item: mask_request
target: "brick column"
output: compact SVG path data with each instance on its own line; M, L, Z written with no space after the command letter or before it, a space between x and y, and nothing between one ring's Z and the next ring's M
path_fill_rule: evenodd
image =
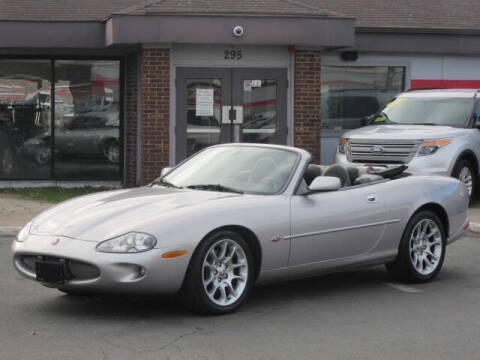
M137 100L138 90L137 86L138 74L138 67L137 54L131 54L126 57L126 62L125 66L126 70L125 81L125 136L124 151L125 157L124 182L124 186L131 187L136 185L137 141Z
M320 51L316 50L300 50L295 52L294 77L294 142L296 147L302 148L312 153L316 162L320 162L320 135L321 131L320 114L321 85L320 80Z
M145 184L151 181L160 175L161 168L169 165L169 119L170 89L170 49L143 49L141 53L141 122L141 185Z

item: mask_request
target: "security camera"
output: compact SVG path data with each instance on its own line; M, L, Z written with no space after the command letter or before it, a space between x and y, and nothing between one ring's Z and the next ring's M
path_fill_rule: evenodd
M235 26L233 30L233 35L237 37L240 37L244 35L245 31L243 27L241 26Z

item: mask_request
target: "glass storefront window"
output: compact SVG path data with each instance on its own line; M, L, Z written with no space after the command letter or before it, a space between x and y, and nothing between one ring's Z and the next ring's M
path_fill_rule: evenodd
M119 179L120 144L119 140L120 106L120 71L118 61L61 60L57 60L55 64L55 74L56 78L55 87L55 150L54 173L56 178L67 179Z
M0 179L48 179L51 175L51 81L51 62L47 60L14 60L6 59L0 61Z
M120 134L120 60L43 60L1 59L0 64L0 179L48 179L117 180L121 179L120 168L121 149ZM51 83L55 75L55 84Z
M361 126L361 118L375 113L395 96L404 89L405 68L392 66L321 66L321 115L323 128L336 130L353 129Z

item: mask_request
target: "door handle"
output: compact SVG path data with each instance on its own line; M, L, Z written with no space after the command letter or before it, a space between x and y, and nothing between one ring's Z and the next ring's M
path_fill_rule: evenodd
M373 194L370 194L366 196L366 199L368 202L375 203L379 200L378 199L377 195Z

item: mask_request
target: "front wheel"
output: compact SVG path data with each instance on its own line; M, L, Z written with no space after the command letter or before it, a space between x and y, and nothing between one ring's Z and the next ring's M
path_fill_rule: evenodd
M465 186L468 192L470 203L473 201L476 192L477 178L476 174L472 165L468 160L463 159L457 163L453 171L452 176L456 178L462 182Z
M253 257L248 243L239 235L230 231L223 231L212 234L200 243L192 258L181 292L181 296L184 303L188 308L196 312L215 314L224 314L235 311L246 299L250 290L253 278Z
M417 213L411 218L407 225L399 247L399 252L396 259L392 262L386 265L387 269L391 276L399 280L418 283L427 282L435 278L440 271L443 264L445 254L446 238L444 227L440 219L435 213L425 210Z

